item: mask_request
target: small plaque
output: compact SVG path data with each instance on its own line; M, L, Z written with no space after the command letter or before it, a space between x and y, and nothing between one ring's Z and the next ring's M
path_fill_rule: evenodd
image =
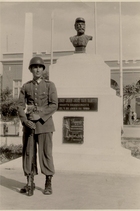
M58 111L97 111L98 109L98 98L58 98Z
M84 129L84 117L64 117L63 120L63 143L76 143L81 144L85 141L83 139Z

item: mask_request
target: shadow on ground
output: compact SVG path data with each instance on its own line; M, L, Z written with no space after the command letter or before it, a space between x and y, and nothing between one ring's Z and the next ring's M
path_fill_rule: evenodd
M5 177L1 175L0 176L0 185L12 190L21 194L20 191L20 190L24 185L25 187L25 183L22 183L16 180L10 179ZM36 187L36 189L42 192L43 192L43 189L39 187Z

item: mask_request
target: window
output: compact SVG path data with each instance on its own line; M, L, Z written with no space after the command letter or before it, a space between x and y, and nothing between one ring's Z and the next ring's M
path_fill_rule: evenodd
M18 95L18 88L14 88L14 94L17 95Z
M18 81L15 81L15 86L18 86Z
M22 84L21 80L14 80L13 83L13 97L18 98L20 90Z

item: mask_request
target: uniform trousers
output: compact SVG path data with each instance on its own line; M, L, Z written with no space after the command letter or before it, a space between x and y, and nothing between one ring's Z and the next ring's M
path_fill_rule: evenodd
M45 175L54 175L55 172L54 167L52 152L52 148L53 144L52 141L52 137L53 133L51 132L39 134L34 134L32 129L29 133L29 130L28 133L24 132L23 135L23 155L22 159L23 163L23 169L25 176L27 176L31 174L31 170L33 170L34 174L34 175L38 174L37 161L37 143L38 145L38 150L39 160L41 172L42 173Z

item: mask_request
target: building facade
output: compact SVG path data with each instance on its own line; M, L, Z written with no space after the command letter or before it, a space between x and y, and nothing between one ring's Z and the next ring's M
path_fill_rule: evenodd
M22 84L22 75L23 57L23 53L4 53L1 61L2 65L2 71L1 69L2 74L0 83L1 85L1 89L6 89L4 88L9 87L13 92L13 97L17 98ZM139 83L140 79L140 60L127 60L129 61L123 60L123 83L124 87L126 85ZM119 61L115 60L113 61L105 61L105 62L109 67L111 71L110 70L111 78L111 86L120 86L120 66ZM46 68L45 71L45 77L48 78L49 72L49 68L51 61L51 55L45 52L37 53L33 52L33 56L41 56L43 59L45 63ZM58 58L64 56L72 55L75 52L71 51L56 51L54 52L53 53L53 63L56 63ZM140 118L140 96L136 97L138 98L132 100L131 102L131 106L133 110L137 113L137 117Z

